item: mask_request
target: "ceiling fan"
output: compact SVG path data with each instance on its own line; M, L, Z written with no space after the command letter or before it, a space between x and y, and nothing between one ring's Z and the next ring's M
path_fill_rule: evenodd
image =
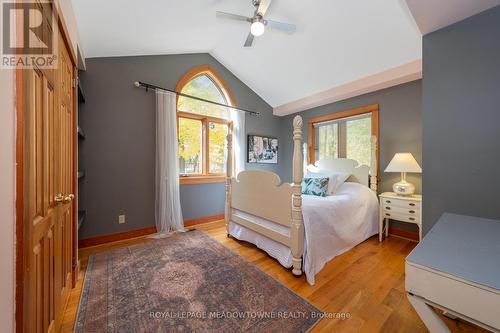
M223 18L247 22L251 23L250 27L250 31L245 42L244 47L251 47L255 36L261 36L265 31L266 27L276 29L291 34L295 32L296 28L295 24L284 23L276 21L264 19L264 17L269 7L272 0L252 0L252 5L256 8L253 17L247 17L235 14L218 11L216 13L217 18Z

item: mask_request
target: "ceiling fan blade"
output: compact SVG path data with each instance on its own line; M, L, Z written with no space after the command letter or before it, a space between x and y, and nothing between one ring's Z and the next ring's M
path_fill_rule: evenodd
M264 16L266 13L270 5L272 0L260 0L259 6L258 7L256 11L256 12L262 16Z
M244 47L251 47L254 39L254 37L251 33L251 31L248 35L244 45Z
M229 13L218 11L216 13L216 17L221 18L236 20L241 21L245 21L249 22L250 20L250 18L240 15Z
M266 26L267 26L274 29L280 30L286 33L291 34L295 32L296 30L296 26L293 24L286 23L270 20L266 20L265 22Z

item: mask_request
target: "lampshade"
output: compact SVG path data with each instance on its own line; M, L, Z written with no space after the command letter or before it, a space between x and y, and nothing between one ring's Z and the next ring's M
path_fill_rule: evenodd
M396 153L385 170L385 172L398 172L419 173L423 172L421 168L411 153Z

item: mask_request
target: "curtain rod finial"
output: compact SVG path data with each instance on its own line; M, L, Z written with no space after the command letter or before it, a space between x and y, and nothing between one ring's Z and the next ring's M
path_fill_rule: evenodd
M140 83L137 81L135 81L134 84L136 87L140 87Z

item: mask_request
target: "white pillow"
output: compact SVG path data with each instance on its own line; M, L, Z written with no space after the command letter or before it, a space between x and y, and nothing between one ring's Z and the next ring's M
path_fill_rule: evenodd
M303 178L329 178L328 188L327 193L328 195L332 195L336 193L339 188L350 176L350 174L343 172L337 172L329 170L322 170L315 168L308 168Z

